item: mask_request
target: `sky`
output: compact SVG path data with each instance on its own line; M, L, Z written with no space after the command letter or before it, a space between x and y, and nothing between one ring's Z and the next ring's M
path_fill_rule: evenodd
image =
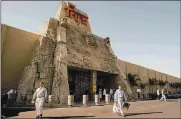
M178 77L180 77L180 1L72 1L72 3L76 5L77 8L88 14L91 27L93 33L101 37L110 37L111 45L114 52L119 59L126 61L168 74ZM2 1L1 4L1 22L8 25L12 26L28 31L32 32L36 32L41 25L47 20L51 17L55 17L56 12L58 9L60 1Z

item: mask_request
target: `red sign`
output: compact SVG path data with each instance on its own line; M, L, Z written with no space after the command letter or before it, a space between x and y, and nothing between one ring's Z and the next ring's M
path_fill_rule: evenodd
M76 6L69 2L68 3L68 4L66 8L65 7L66 12L66 16L74 19L78 24L82 23L86 25L87 25L88 21L88 16L84 13L81 11L77 9L76 10Z

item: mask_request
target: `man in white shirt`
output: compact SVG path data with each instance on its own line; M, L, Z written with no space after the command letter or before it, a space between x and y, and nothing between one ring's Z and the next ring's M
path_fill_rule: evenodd
M44 103L47 98L47 90L48 89L44 88L44 84L45 83L41 82L39 84L40 87L36 89L35 93L34 93L32 102L33 104L35 100L35 104L37 115L36 119L37 118L42 118L43 106Z
M139 88L137 89L138 99L140 99L141 88L140 90Z
M157 100L159 100L160 94L160 92L158 88L157 89Z
M127 98L124 91L123 91L121 86L119 86L119 87L116 91L114 97L114 102L115 100L118 104L119 112L122 116L125 116L122 109L123 109L124 100L127 101Z
M162 96L160 100L160 101L164 99L165 103L166 101L166 97L164 93L164 89L162 89L161 92Z

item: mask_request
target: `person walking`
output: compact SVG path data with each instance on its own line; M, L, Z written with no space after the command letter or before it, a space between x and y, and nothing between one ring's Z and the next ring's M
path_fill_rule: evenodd
M110 99L113 100L114 98L113 89L110 89Z
M37 88L33 96L32 104L33 103L35 103L36 110L37 114L36 118L39 119L37 118L42 118L43 109L43 105L45 101L47 98L47 90L48 89L44 88L44 83L42 82L39 83L39 88Z
M116 93L114 91L114 100L113 109L113 113L119 113L118 105L116 97Z
M164 98L165 103L166 101L166 97L164 91L164 89L162 89L161 92L162 96L160 100L161 102Z
M159 100L160 96L160 92L158 88L157 89L157 100Z
M104 89L103 92L103 98L105 101L106 93L106 89Z
M140 99L141 88L140 90L138 87L137 91L138 99Z
M8 94L8 105L12 106L16 100L16 96L17 92L16 92L15 88L12 88L9 92L8 90L7 96Z
M123 109L124 99L127 103L127 98L124 91L123 91L121 86L119 86L119 87L116 91L114 97L114 99L115 97L114 102L115 100L118 105L119 112L119 116L120 114L125 117L124 112L123 114Z

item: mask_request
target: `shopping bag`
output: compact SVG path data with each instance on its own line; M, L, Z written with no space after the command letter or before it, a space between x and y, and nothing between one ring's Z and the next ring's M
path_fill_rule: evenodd
M123 109L128 110L130 106L130 104L126 102L123 104Z

